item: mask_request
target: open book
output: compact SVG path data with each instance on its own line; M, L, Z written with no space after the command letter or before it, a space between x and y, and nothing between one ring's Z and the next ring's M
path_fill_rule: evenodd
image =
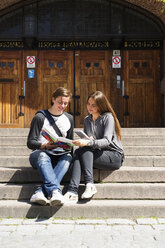
M82 139L86 139L90 140L90 139L85 132L80 129L81 130L75 130L74 132Z
M64 137L57 137L53 134L46 128L44 128L41 133L45 139L49 141L49 142L53 142L52 145L57 145L57 147L60 147L64 149L65 150L71 150L74 145L75 144L73 144L71 139L68 139Z

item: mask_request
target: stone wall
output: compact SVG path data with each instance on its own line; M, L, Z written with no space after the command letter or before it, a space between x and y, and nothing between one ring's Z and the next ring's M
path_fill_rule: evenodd
M158 17L164 24L165 26L165 3L157 0L123 0L125 1L135 5L136 6L140 7L150 12L151 13L152 13ZM164 56L164 68L163 73L164 71L164 77L165 75L165 38L164 40L164 48L163 52Z
M165 10L163 14L162 10L165 9L165 3L162 2L158 0L122 0L123 3L123 1L128 2L145 9L159 17L165 25ZM24 1L20 0L0 0L0 10L1 10L10 6L17 3L22 2ZM35 1L27 0L26 1L26 3L30 2L34 2Z
M124 1L128 3L133 4L136 9L136 6L141 7L143 9L144 9L157 16L164 24L165 26L165 3L158 0L122 0L122 2ZM22 0L0 0L0 10L2 10L15 4L18 3L22 2ZM164 56L164 77L165 75L165 39L164 42L164 52L163 50ZM26 1L26 3L30 2L34 2L35 1L27 0ZM115 1L119 1L121 0L117 0Z
M161 19L164 24L165 24L165 3L157 0L125 0L123 1L129 2L133 4L146 10L147 10L155 15ZM164 9L164 13L163 11Z

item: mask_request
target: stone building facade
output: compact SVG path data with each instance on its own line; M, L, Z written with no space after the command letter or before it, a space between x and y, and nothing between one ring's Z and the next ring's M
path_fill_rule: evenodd
M87 95L93 90L100 90L106 93L123 127L156 127L165 126L165 18L165 2L157 0L93 0L89 1L71 0L62 1L53 0L41 1L33 0L0 0L0 93L0 110L2 114L0 118L0 127L29 127L33 114L40 108L47 108L52 91L60 85L70 88L73 93L73 99L67 110L74 115L76 127L83 127L83 119L86 114L86 107L84 103ZM29 65L32 60L33 66Z

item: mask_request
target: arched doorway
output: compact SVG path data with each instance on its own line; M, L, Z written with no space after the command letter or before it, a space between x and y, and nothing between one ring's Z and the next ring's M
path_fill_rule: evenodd
M41 108L48 108L50 97L53 90L60 85L70 88L73 93L73 99L68 109L74 115L76 127L83 126L83 119L86 114L86 97L91 91L100 90L104 92L110 100L118 116L122 126L138 127L147 126L161 126L161 109L159 86L160 76L160 52L162 48L162 42L164 31L162 23L146 11L145 14L133 9L128 8L122 1L66 1L62 1L50 0L48 1L36 1L32 4L27 4L5 15L0 17L0 24L5 21L6 26L0 25L0 69L1 73L0 86L1 90L0 101L0 106L2 114L0 122L0 127L29 127L31 119L36 111ZM35 59L34 67L29 67L27 60L29 56ZM114 56L121 61L118 65L114 65ZM15 91L14 98L12 96Z

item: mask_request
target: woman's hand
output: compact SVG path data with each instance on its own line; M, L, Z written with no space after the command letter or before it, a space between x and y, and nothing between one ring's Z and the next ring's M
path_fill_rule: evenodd
M83 147L84 146L88 146L89 140L81 139L77 140L74 140L72 143L77 146Z

